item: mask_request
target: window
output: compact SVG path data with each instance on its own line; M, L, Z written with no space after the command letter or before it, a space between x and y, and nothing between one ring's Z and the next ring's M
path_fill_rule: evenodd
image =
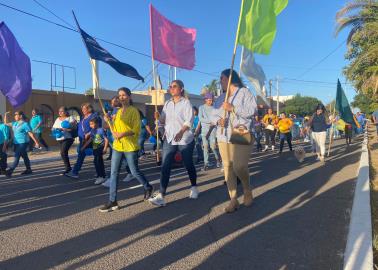
M43 126L46 128L52 128L52 127L54 123L54 113L52 109L49 105L43 104L41 104L39 108L39 112L42 117L43 122Z

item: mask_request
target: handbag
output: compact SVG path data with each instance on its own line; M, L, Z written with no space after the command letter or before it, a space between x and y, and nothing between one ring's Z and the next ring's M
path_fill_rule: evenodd
M238 127L233 128L231 134L230 139L230 143L235 144L244 145L248 145L252 144L253 140L252 136L248 129L243 125L239 125Z

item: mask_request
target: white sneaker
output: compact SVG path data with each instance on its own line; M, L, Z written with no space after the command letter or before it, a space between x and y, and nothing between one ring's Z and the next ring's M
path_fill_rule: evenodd
M93 184L98 185L104 183L106 180L104 177L97 177L95 183Z
M199 192L196 186L192 186L190 190L189 198L192 199L197 199L199 194Z
M127 174L127 176L122 180L125 182L129 182L133 180L134 179L136 178L131 174Z
M166 204L166 203L163 196L160 192L156 193L152 196L152 197L148 199L148 202L156 206L161 207L165 206Z
M266 152L267 151L269 147L266 145L263 151Z
M273 146L271 148L273 152L275 150L275 146Z
M111 187L110 186L110 178L108 178L104 183L103 181L102 186L106 187L107 188Z

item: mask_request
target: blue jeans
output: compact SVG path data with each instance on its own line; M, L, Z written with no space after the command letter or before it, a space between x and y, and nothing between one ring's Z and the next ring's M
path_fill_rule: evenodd
M210 147L215 156L216 161L219 162L220 160L219 155L216 148L215 137L215 133L211 133L211 134L209 137L209 139L206 139L206 134L202 134L201 137L202 135L203 154L204 158L204 165L206 166L208 165L209 155L209 144L210 146Z
M118 173L122 158L124 156L131 173L139 182L143 185L144 189L148 189L151 186L145 177L143 173L139 170L138 163L138 151L130 152L120 152L113 149L113 152L111 162L110 188L109 189L109 201L113 202L117 200L118 178Z
M14 161L10 168L10 170L14 171L18 164L21 156L23 158L25 166L27 170L31 170L30 161L28 157L27 151L29 144L30 143L22 143L20 144L14 144L14 153L15 151Z
M138 140L138 144L140 148L139 152L139 156L143 156L145 153L144 147L145 141L147 138L147 133L146 131L142 131L139 136Z
M169 182L171 170L171 165L173 162L175 154L178 150L181 152L183 159L184 166L185 166L189 176L190 181L192 186L196 186L196 182L197 178L196 170L193 161L193 153L195 142L194 140L190 143L186 145L173 145L165 140L163 146L163 154L161 170L160 187L160 193L164 196L166 192Z
M80 150L84 144L84 142L82 138L79 138L79 143L78 147L79 151L78 152L78 156L76 162L72 171L73 174L78 175L79 170L80 171L83 164L84 160L86 156L86 155L85 151L80 151ZM91 143L87 148L91 148L92 147Z

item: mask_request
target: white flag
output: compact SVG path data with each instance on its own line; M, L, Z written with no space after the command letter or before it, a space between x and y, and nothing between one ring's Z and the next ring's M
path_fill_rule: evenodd
M266 92L265 85L266 77L262 67L255 62L252 52L245 48L243 48L243 51L241 69L242 73L243 73L254 87L257 95L259 95L268 106L270 104L266 98Z

